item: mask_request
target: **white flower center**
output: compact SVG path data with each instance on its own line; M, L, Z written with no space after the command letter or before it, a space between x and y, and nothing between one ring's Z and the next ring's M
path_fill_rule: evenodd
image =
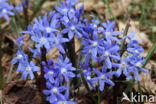
M137 50L134 51L137 53L139 53L139 51Z
M92 26L95 28L97 28L97 25L95 24Z
M41 40L42 43L44 43L48 40L46 38L42 37Z
M29 67L26 67L26 71L31 71L31 67L27 66Z
M139 62L137 62L136 65L138 67L142 67L142 64Z
M55 101L58 101L57 97L56 99L55 97Z
M122 68L126 68L126 63L124 62L122 62L121 65Z
M105 32L105 33L107 37L111 35L111 33L109 32Z
M72 10L71 8L70 13L73 14L74 12L73 8Z
M100 78L103 80L105 79L105 76L103 75L102 74Z
M75 26L72 26L71 29L73 32L75 30Z
M64 21L67 23L70 21L67 19Z
M4 8L2 11L3 14L6 14L7 12L6 8L5 10Z
M69 10L65 8L64 7L63 12L67 12Z
M88 71L86 70L82 71L85 73Z
M91 80L91 77L89 76L86 77L88 78L86 79Z
M52 90L52 93L56 94L57 92L58 94L58 89L54 87Z
M49 75L53 75L55 73L53 71L49 71L48 73Z
M93 42L93 46L95 47L99 44L97 42Z
M52 32L51 31L51 28L50 27L46 27L47 34L48 33Z
M66 73L67 71L67 69L63 68L61 69L61 73Z
M66 102L65 101L61 101L61 102L58 103L60 104L66 104Z
M107 56L105 57L109 56L109 52L107 50L104 54L104 56Z
M17 57L19 60L23 58L23 57L20 53Z

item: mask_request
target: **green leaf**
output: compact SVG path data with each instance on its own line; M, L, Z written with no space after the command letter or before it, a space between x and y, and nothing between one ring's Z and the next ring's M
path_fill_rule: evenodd
M120 51L121 57L124 52L125 44L125 40L126 39L122 40L120 48L121 48L121 53ZM130 25L130 21L129 20L126 26L124 31L123 36L127 36L128 30Z
M117 19L113 13L111 8L109 4L109 0L105 0L105 2L107 6L109 12L113 17L116 23L118 23Z
M144 65L143 66L144 68L152 56L156 48L156 42L155 42L149 52L147 56L146 57L146 61Z

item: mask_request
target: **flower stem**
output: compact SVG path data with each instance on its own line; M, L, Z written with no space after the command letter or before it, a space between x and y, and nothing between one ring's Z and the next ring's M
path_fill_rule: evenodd
M1 49L2 41L2 36L3 36L1 33L0 39L0 89L3 89L5 85L3 77L3 72L2 63L1 65L2 61L1 63L2 55L2 47ZM0 23L0 33L2 32L1 25L1 20Z
M45 71L44 73L44 68L42 64L42 62L46 62L47 64L46 53L46 48L43 46L41 49L41 73L39 81L40 81L40 91L43 97L42 102L42 104L46 104L45 98L44 97L43 90L46 89L46 81L44 77Z
M71 41L66 43L68 52L68 56L74 68L75 66L76 68L76 57L75 48L75 44L74 37Z
M99 81L98 84L98 104L100 104L100 90Z

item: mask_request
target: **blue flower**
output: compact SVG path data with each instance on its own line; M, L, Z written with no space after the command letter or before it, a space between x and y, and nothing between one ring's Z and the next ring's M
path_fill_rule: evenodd
M53 39L51 38L49 38L47 33L43 33L43 34L40 32L37 33L39 34L33 35L32 34L31 39L36 42L37 42L36 48L37 47L38 48L42 48L43 46L48 50L50 50L51 47L49 42Z
M23 31L19 33L21 34L26 34L35 35L35 32L31 25L28 25L27 30L28 31Z
M148 73L150 72L146 69L145 69L142 67L145 63L145 59L139 56L138 57L134 56L134 59L129 62L132 64L132 69L129 71L134 73L135 80L138 81L139 81L139 72L137 71L146 72L144 73Z
M67 5L63 2L61 2L60 4L60 8L59 6L55 6L55 9L60 13L63 15L67 15L69 10L71 7L71 5L70 5L65 6Z
M24 69L24 70L22 74L23 79L26 80L27 76L29 75L29 76L32 81L34 77L33 72L40 71L40 67L36 66L35 65L33 62L34 61L29 62L31 63L25 62L25 65L24 63L22 68Z
M106 23L102 23L102 24L104 28L103 34L104 38L105 40L106 38L106 40L111 42L113 40L119 43L119 40L116 36L122 33L119 31L114 31L115 26L115 22L111 22L107 20L107 25Z
M76 9L75 13L75 17L76 17L80 20L81 19L80 15L81 17L84 13L83 14L84 5L82 5Z
M64 94L65 100L60 100L53 103L55 104L78 104L76 102L72 101L68 101L69 95L69 89L66 89L65 96Z
M46 83L48 84L47 87L48 89L47 90L43 90L43 93L46 95L48 95L47 100L48 101L53 104L54 103L58 101L66 100L64 95L61 93L63 92L68 88L65 86L59 86L58 80L56 78L55 83L56 84L52 85L50 83Z
M27 62L28 58L27 60L28 57L23 51L21 48L22 47L20 47L16 54L16 57L11 61L11 65L12 64L20 63L18 65L17 72L22 71L24 70L23 65Z
M0 0L0 6L4 3L6 3L6 0Z
M17 42L15 44L19 46L20 47L24 45L24 36L22 34L21 36L17 38Z
M63 24L65 25L70 22L70 19L66 16L62 16L64 17L60 19Z
M9 20L9 16L14 16L15 14L11 11L15 8L13 6L5 2L2 2L0 5L0 18L4 17L8 22Z
M93 17L92 22L91 24L90 24L93 29L97 29L99 24L100 24L100 22L97 18L97 21L93 15L90 16Z
M23 12L23 5L20 3L19 2L17 7L15 7L15 10L19 12Z
M50 42L52 47L57 47L60 52L64 54L65 54L65 51L62 45L64 43L70 41L66 38L63 38L62 34L59 33L55 36L51 36L52 39L51 42Z
M80 61L80 66L82 70L83 68L83 71L82 72L87 83L89 83L94 90L95 90L95 89L94 85L93 85L95 81L94 82L94 78L92 78L92 72L89 66L90 65L82 64ZM78 74L77 77L81 77L81 74Z
M121 74L123 70L123 73L129 81L129 79L132 79L132 76L130 74L132 71L134 74L135 80L138 81L139 81L139 75L138 71L142 71L143 72L148 73L149 71L141 67L145 64L145 59L140 56L133 55L129 55L131 56L127 56L124 60L121 60L119 64L115 63L113 63L114 68L115 67L119 67L118 68L116 72L116 76L119 77Z
M133 67L129 64L130 62L131 60L132 62L131 56L126 57L124 60L122 60L121 59L119 64L117 63L112 63L113 68L114 67L118 67L118 68L115 75L118 77L122 74L123 71L123 73L126 77L126 79L130 80L128 79L132 79L132 77L129 73L129 72L132 68Z
M39 22L36 18L35 21L33 29L39 29L39 30L47 33L48 34L52 34L54 32L58 32L60 31L56 29L56 24L58 23L58 19L56 19L56 15L54 16L53 17L50 21L50 22L49 24L49 19L47 17L47 13L46 12L44 16L42 20L40 16L39 18Z
M30 47L27 48L29 49L32 54L33 52L33 58L37 58L36 57L38 54L40 58L41 56L41 49L35 46L36 48L37 49L33 49Z
M42 64L44 67L44 73L45 71L44 77L46 80L47 81L51 82L49 83L54 83L55 81L55 79L54 79L57 75L58 74L58 70L54 67L53 62L53 60L51 59L49 59L48 63L48 67L49 67L48 69L45 63L46 62L42 62Z
M21 48L20 47L16 54L17 56L13 59L11 63L14 64L18 63L18 62L22 63L20 62L24 63L27 59L28 56L23 52Z
M137 56L141 54L139 53L144 53L144 49L142 48L143 47L138 45L138 41L137 40L133 40L134 35L134 31L131 31L130 36L125 36L121 39L125 40L128 39L129 41L129 43L127 45L127 50L126 51L132 54Z
M91 70L89 71L90 70L86 71L84 70L83 72L86 82L89 83L91 87L95 90L95 88L93 84L96 82L96 79L92 77L92 73Z
M81 43L84 47L82 51L81 50L82 54L86 54L85 63L88 64L90 59L90 56L93 60L97 60L97 58L98 50L103 46L99 46L101 45L103 40L102 39L98 39L98 35L97 32L94 32L92 36L93 39L86 39L81 42Z
M82 38L82 33L81 33L83 30L84 25L83 24L79 22L77 18L74 18L73 23L72 22L68 22L65 24L64 24L66 28L61 31L63 34L69 33L68 34L68 38L71 40L74 36L75 33L78 39Z
M28 8L29 2L29 0L24 0L23 5L24 3L25 8Z
M67 5L68 4L71 4L73 6L80 1L78 0L66 0Z
M69 79L70 78L76 77L75 76L75 74L70 71L75 71L76 70L73 66L72 68L72 63L70 63L69 58L66 57L64 61L63 58L63 56L61 55L58 56L58 62L60 63L55 63L55 67L59 70L58 77L59 78L61 79L63 75L65 79L68 83Z
M104 89L105 83L107 83L113 86L115 85L114 82L113 82L108 78L114 75L116 73L114 71L110 72L106 72L106 68L107 70L106 66L103 66L102 71L101 73L99 70L98 70L94 68L93 69L94 72L96 73L97 77L93 78L95 82L98 82L99 81L100 92L101 91L105 90Z
M55 104L77 104L77 102L69 101L59 101L57 102L53 103Z
M114 43L110 44L108 41L104 41L104 44L102 48L100 48L99 53L100 54L102 55L98 58L98 61L103 61L104 60L107 67L107 68L111 69L112 68L112 64L111 59L116 60L120 60L120 56L118 52L120 49L119 45L113 44Z

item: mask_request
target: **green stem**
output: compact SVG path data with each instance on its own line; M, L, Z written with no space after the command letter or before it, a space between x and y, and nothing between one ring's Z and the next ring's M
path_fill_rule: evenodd
M2 63L1 65L2 61L1 63L2 55L2 47L1 49L2 43L2 36L0 36L0 89L3 89L5 85L3 77L3 72ZM1 27L1 20L0 22L0 34L2 30ZM1 35L2 35L2 34L1 33Z
M147 56L146 57L146 61L144 65L143 66L144 68L152 56L156 48L156 42L155 42L149 52Z
M100 90L99 81L98 84L98 104L100 104Z
M25 23L25 27L24 27L26 30L29 23L28 14L28 9L26 8L25 7L23 3L23 11Z
M68 57L69 57L71 62L73 66L73 67L77 67L76 62L76 57L75 48L75 44L74 37L71 41L66 43L68 51Z
M124 52L125 44L125 40L126 39L122 40L120 48L121 48L121 49L120 56L121 54L121 57ZM125 28L123 35L124 36L122 37L127 36L128 30L130 25L130 21L129 20Z
M45 72L44 71L44 65L43 67L42 62L45 62L47 65L46 53L47 51L45 47L43 46L41 49L41 64L40 62L41 68L41 73L39 81L40 79L40 87L39 85L40 91L43 97L42 100L42 104L47 104L45 100L45 95L43 94L43 90L46 89L46 81L44 77Z
M111 8L109 4L109 0L105 0L105 2L107 6L109 12L113 17L116 23L118 23L118 22L114 14L113 13Z

